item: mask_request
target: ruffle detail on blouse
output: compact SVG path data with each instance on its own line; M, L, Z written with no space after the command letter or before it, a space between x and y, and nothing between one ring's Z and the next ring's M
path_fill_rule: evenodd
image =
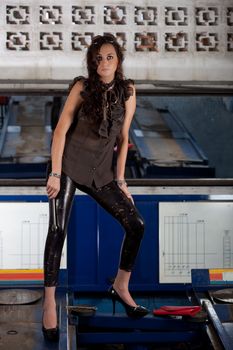
M132 96L134 91L131 85L134 85L134 81L130 79L122 80L117 79L107 84L100 83L102 84L98 88L98 90L102 89L103 93L103 104L105 107L99 116L97 112L95 124L96 123L97 130L96 130L101 137L106 138L118 133L122 125L124 117L125 111L124 102L128 100L130 96ZM75 77L69 86L68 92L70 92L75 84L79 81L83 81L83 89L80 93L84 100L84 104L89 102L90 95L88 85L88 79L83 76ZM79 118L86 119L94 123L94 121L85 111L84 105L83 104L79 111ZM112 106L109 109L108 106Z
M98 132L101 137L108 138L109 134L109 122L110 121L106 120L103 119L100 124Z

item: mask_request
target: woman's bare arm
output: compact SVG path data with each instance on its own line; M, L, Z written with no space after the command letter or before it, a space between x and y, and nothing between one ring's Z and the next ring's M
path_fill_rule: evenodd
M135 88L132 84L131 87L133 90L133 94L125 103L125 117L120 136L118 139L117 146L118 155L117 158L117 165L116 176L117 180L124 180L125 172L125 168L128 150L129 130L135 111L136 107L136 93ZM131 196L127 188L127 185L123 183L120 188L125 192L128 197L132 197Z
M81 106L82 100L80 93L83 89L83 81L78 81L73 87L68 96L56 127L54 131L52 145L51 149L52 171L54 173L61 174L62 168L62 158L65 144L66 134L70 127L73 121L76 110ZM60 190L60 179L56 177L52 176L48 178L47 187L47 193L50 198L55 198Z

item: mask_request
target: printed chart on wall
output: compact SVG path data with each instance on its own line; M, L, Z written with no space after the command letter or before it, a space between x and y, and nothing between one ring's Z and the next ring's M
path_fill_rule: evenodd
M4 203L0 203L0 211L1 215L0 226L0 280L29 280L38 281L43 279L43 256L48 227L48 216L49 212L48 203L40 202L6 202ZM62 255L61 268L66 268L66 249L64 249Z
M159 277L160 283L191 283L191 269L220 268L233 268L233 203L229 202L210 202L165 202L159 203L159 270Z

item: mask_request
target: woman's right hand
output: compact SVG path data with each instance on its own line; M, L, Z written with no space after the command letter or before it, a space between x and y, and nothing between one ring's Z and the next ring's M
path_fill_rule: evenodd
M54 177L55 176L50 176L48 179L46 189L48 196L51 199L56 198L60 190L60 178Z

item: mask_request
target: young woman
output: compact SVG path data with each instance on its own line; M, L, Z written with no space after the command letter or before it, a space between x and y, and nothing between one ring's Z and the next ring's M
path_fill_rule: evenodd
M69 94L54 132L51 153L52 167L48 177L47 186L47 193L49 198L50 216L49 227L44 256L45 292L43 311L43 334L47 340L57 341L59 337L59 330L57 324L55 293L58 277L61 255L73 199L76 188L92 196L98 203L118 220L125 230L125 236L122 244L119 267L115 280L109 292L113 302L114 312L116 299L125 307L127 315L131 317L141 317L149 313L147 309L136 304L129 292L128 287L132 269L136 258L144 231L144 223L136 208L124 178L125 166L128 148L128 138L129 128L135 111L136 103L135 88L132 80L124 79L122 69L123 55L121 49L114 36L110 35L94 37L87 51L87 62L88 78L80 77L75 78L69 90ZM112 168L113 152L117 144L117 164L115 174Z

